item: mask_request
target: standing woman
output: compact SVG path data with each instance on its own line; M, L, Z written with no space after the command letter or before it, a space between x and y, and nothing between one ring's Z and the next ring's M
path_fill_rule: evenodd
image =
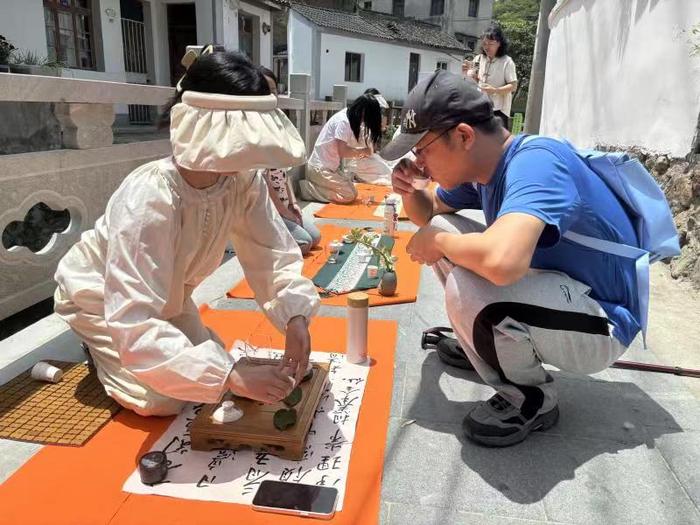
M298 248L271 202L266 185L257 168L296 166L304 162L304 144L296 130L279 109L263 75L245 57L236 53L218 52L197 57L181 80L169 111L172 156L140 166L127 177L109 200L105 212L60 261L56 274L55 310L85 342L106 392L123 406L143 415L169 415L178 413L186 402L215 403L228 391L268 403L284 398L293 386L305 374L310 346L308 322L319 306L319 298L311 281L301 275L303 261ZM219 266L229 238L233 243L246 277L268 319L286 335L284 361L278 366L251 366L235 362L217 335L203 325L191 295L196 286Z
M315 144L313 152L308 160L305 180L300 181L301 196L306 200L324 202L351 203L357 198L357 192L351 175L346 172L342 165L343 159L360 159L368 157L379 147L382 133L382 120L380 104L372 94L363 94L348 107L333 115L323 127Z
M517 88L517 77L515 64L511 57L507 55L508 47L508 42L499 25L494 24L485 31L481 39L481 52L475 59L467 75L478 83L482 91L488 95L493 103L495 115L501 119L505 128L509 130L509 121L513 94Z

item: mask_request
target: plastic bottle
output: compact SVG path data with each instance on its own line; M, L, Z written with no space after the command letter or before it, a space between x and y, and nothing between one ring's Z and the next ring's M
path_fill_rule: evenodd
M366 293L360 292L355 292L348 295L347 300L347 337L346 360L351 363L356 364L362 364L368 361L367 343L368 341L368 317L369 297Z
M396 212L396 204L393 199L386 197L384 203L384 233L390 236L394 236L398 219L398 215Z

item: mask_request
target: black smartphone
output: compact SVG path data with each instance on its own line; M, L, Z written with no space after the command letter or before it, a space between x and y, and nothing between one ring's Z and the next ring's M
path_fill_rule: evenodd
M260 484L252 502L253 510L289 514L328 520L333 517L338 496L338 492L336 488L276 481L266 480Z

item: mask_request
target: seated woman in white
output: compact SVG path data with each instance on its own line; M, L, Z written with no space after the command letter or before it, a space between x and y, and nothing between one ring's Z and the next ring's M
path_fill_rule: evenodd
M376 151L366 158L346 159L345 166L347 172L354 174L356 181L374 185L391 186L391 175L393 167L390 163L384 160ZM379 104L382 112L382 124L381 129L383 134L388 126L388 116L387 112L389 105L386 100L376 88L369 88L363 93L366 95L371 95L375 97Z
M236 53L218 52L201 56L188 68L169 111L172 157L148 163L128 175L110 199L105 212L60 261L56 274L55 310L86 343L105 391L123 406L143 415L168 415L178 413L186 402L217 403L227 391L269 403L283 399L305 372L310 348L308 322L318 309L319 298L311 281L300 275L303 263L300 251L269 198L266 184L257 169L294 166L304 163L304 144L293 125L276 106L276 101L260 71L244 57ZM286 335L284 360L279 366L247 366L235 363L216 334L204 326L191 296L193 289L218 267L230 238L259 304L272 323Z
M306 178L300 181L300 188L302 199L321 202L351 203L357 198L357 192L352 177L342 166L343 159L369 157L379 145L381 138L381 129L382 125L381 110L379 103L373 95L365 94L356 99L350 106L333 115L322 128L306 167Z

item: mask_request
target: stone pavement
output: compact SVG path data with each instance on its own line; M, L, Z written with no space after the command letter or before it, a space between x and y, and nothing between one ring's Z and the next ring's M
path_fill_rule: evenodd
M494 393L473 374L442 365L435 354L420 349L420 333L426 327L446 324L441 286L429 268L424 268L417 303L371 308L370 318L398 320L399 324L391 415L386 449L380 522L384 525L483 524L587 523L602 524L700 524L700 400L688 389L687 380L667 375L612 369L590 377L552 371L559 388L561 417L559 423L546 433L536 433L523 443L506 449L486 449L463 439L460 422L471 406ZM196 292L216 309L256 309L254 301L226 299L224 292L242 276L241 271L235 258L227 262ZM0 482L25 461L39 446L0 440ZM623 358L637 361L660 362L654 353L637 343ZM320 316L346 316L344 307L322 307ZM657 336L653 344L663 345L664 339ZM664 302L675 301L672 294L665 295ZM683 319L677 319L676 331L683 326ZM319 205L308 205L307 212L317 209ZM412 225L402 224L400 229L412 229Z

